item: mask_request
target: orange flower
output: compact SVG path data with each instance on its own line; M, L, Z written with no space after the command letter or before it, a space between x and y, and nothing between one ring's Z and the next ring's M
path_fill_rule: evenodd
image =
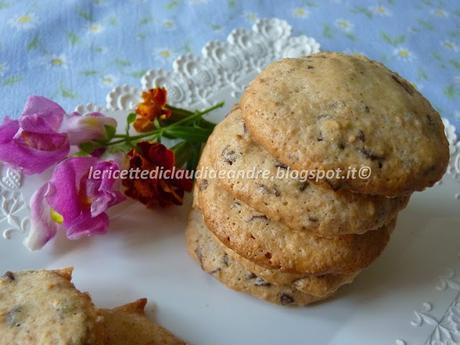
M157 142L138 142L139 150L132 149L128 154L130 169L134 170L138 168L142 171L163 171L163 175L151 176L147 179L135 178L131 178L123 180L123 185L128 189L124 192L128 196L138 200L150 208L154 208L158 206L165 207L172 205L182 205L184 195L185 191L191 191L192 187L192 180L187 178L186 174L182 174L183 178L178 178L178 172L185 172L175 168L175 157L174 152ZM165 176L167 172L176 176Z
M153 121L155 118L162 119L166 119L171 116L172 112L167 106L167 90L162 87L157 87L144 92L143 92L142 96L143 100L137 107L135 111L137 115L135 121L133 125L135 129L139 132L145 132L149 131L153 129Z

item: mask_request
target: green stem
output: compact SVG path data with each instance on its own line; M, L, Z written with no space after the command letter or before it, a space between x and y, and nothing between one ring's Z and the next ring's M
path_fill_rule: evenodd
M178 121L174 123L167 127L168 128L170 128L177 125L190 120L196 118L200 117L216 109L221 108L224 104L224 102L219 102L213 106L202 111L189 116Z
M175 126L180 124L202 116L210 112L223 106L225 102L220 102L200 112L192 113L186 110L184 111L191 114L174 123L173 123L168 126L135 136L131 136L128 134L116 134L113 138L120 138L120 140L113 141L106 144L108 146L119 144L128 141L133 141L151 136L157 136L161 137L164 131L174 127ZM182 110L179 108L169 107L172 109L177 109Z

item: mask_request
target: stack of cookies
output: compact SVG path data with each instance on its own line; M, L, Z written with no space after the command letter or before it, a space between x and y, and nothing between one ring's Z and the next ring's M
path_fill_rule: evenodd
M203 150L194 191L194 208L191 213L187 230L188 250L204 269L229 287L271 302L284 305L303 305L329 297L341 286L350 282L378 257L387 244L395 225L398 212L406 206L411 193L431 186L442 177L448 162L448 145L440 117L427 100L409 83L380 64L362 57L331 53L320 53L308 57L282 60L272 63L248 86L240 102L216 128Z

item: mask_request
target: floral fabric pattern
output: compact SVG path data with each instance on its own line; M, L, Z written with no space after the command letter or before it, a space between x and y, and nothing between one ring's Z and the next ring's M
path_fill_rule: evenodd
M383 1L319 0L255 1L233 0L128 0L124 1L108 0L63 1L51 0L0 0L0 110L0 116L19 117L28 94L39 94L54 99L68 110L82 103L104 104L105 95L114 86L125 83L135 85L146 70L153 68L170 68L176 56L191 52L198 54L205 43L211 40L223 40L235 27L249 27L258 18L277 17L288 21L294 27L294 34L305 34L313 37L321 43L322 50L332 50L364 54L385 64L413 83L432 103L439 112L460 128L460 3L455 0L389 0Z

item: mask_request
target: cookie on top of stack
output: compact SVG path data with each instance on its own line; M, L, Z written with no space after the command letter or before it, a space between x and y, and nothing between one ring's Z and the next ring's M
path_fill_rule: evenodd
M217 176L202 174L195 183L194 203L186 233L189 252L200 263L201 267L229 287L271 302L284 305L303 305L330 297L340 286L351 282L358 273L372 263L384 249L395 226L398 212L406 206L412 192L431 186L442 177L448 162L448 145L440 117L427 100L409 83L380 64L363 57L332 53L320 53L306 57L280 60L271 64L255 78L244 92L240 102L215 129L203 150L198 170L214 170ZM305 180L288 173L280 176L280 172L342 171L326 178ZM358 171L363 167L370 173L363 177L346 173L351 170Z

